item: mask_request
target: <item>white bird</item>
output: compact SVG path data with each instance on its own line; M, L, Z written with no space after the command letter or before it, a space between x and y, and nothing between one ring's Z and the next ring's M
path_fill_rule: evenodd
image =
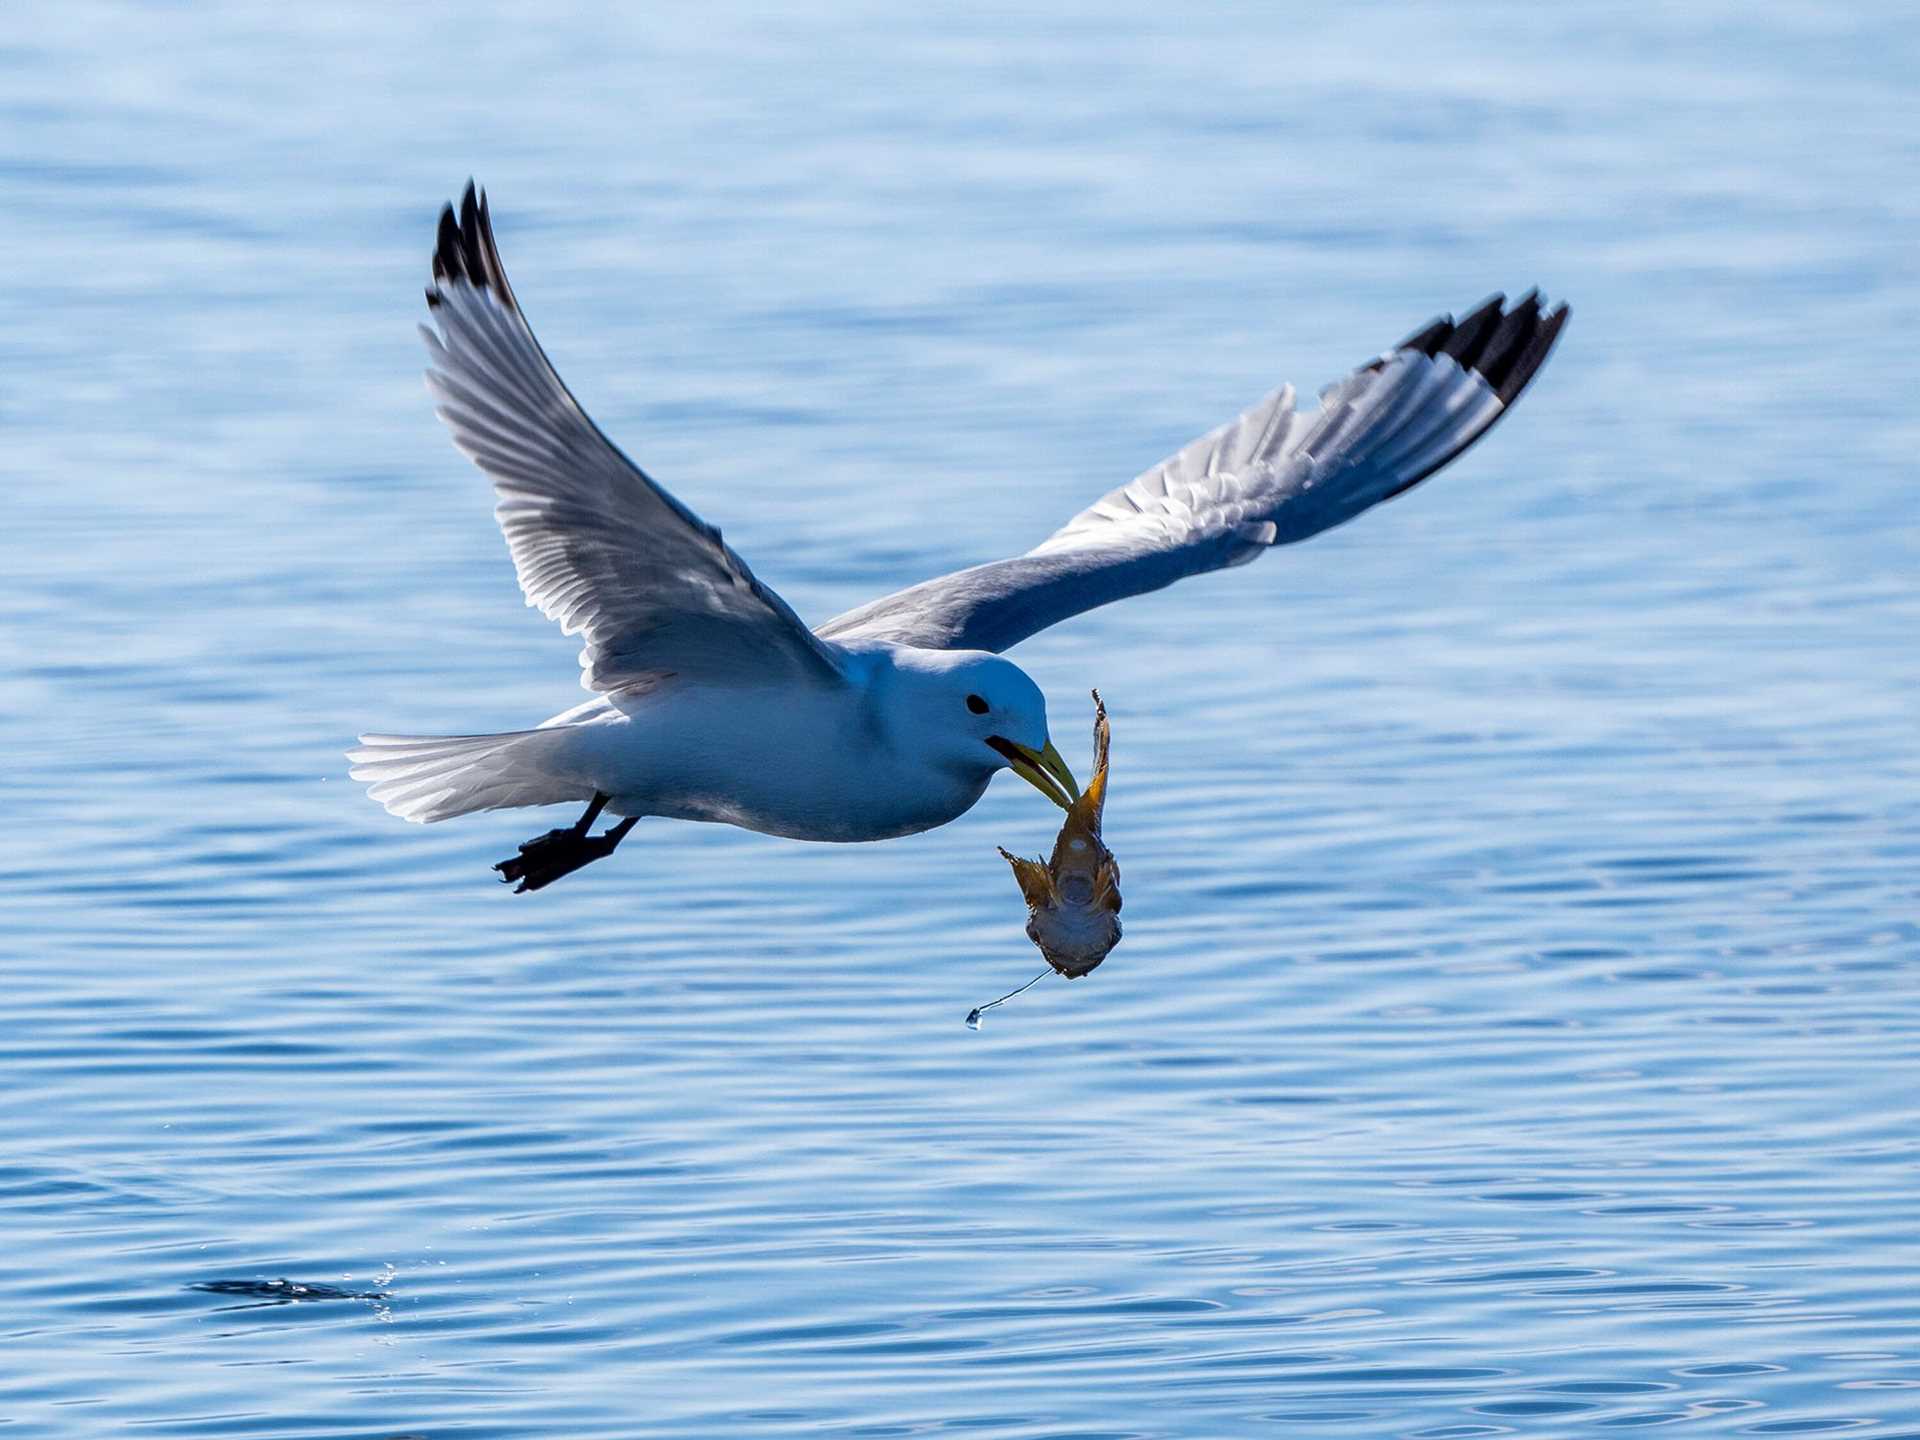
M1410 488L1466 450L1501 418L1546 359L1569 313L1530 293L1509 309L1497 295L1458 322L1442 317L1323 391L1318 411L1301 414L1287 385L1076 516L1031 551L911 586L810 630L710 527L617 450L572 397L529 329L501 266L486 201L470 183L458 211L443 209L431 274L428 385L457 446L492 478L503 528L527 603L583 639L583 683L596 697L529 730L459 737L361 736L351 772L391 814L422 823L498 808L586 802L580 821L532 840L494 869L527 892L612 852L641 816L723 822L774 835L821 841L873 841L930 829L965 814L1006 767L1064 808L1079 789L1049 737L1044 695L1023 670L997 653L1064 618L1310 537ZM624 818L597 837L590 828L604 809Z

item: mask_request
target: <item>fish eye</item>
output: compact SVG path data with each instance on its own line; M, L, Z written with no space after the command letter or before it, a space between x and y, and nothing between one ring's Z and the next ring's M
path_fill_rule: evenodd
M966 698L966 704L971 713L978 715L983 715L988 713L990 707L985 699L977 694L969 694Z

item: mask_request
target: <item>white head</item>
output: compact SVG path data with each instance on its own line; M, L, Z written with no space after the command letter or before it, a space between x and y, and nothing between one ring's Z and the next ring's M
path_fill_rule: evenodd
M1064 808L1080 794L1077 784L1049 738L1045 698L1037 685L1017 664L987 652L898 649L893 654L895 677L891 710L908 733L895 736L943 768L983 782L996 769L1009 768Z

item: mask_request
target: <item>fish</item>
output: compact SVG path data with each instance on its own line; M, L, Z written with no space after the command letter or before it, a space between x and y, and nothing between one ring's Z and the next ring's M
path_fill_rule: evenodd
M1088 785L1069 809L1048 861L1028 860L1001 848L999 853L1008 861L1030 912L1026 932L1053 971L1069 979L1080 978L1099 966L1121 940L1119 865L1100 835L1109 774L1110 729L1104 705L1095 689L1094 772Z

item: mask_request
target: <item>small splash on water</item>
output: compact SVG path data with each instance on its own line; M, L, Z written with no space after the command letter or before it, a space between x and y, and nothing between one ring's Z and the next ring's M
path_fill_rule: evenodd
M970 1010L965 1020L966 1027L970 1030L976 1031L980 1029L982 1013L980 1006Z

